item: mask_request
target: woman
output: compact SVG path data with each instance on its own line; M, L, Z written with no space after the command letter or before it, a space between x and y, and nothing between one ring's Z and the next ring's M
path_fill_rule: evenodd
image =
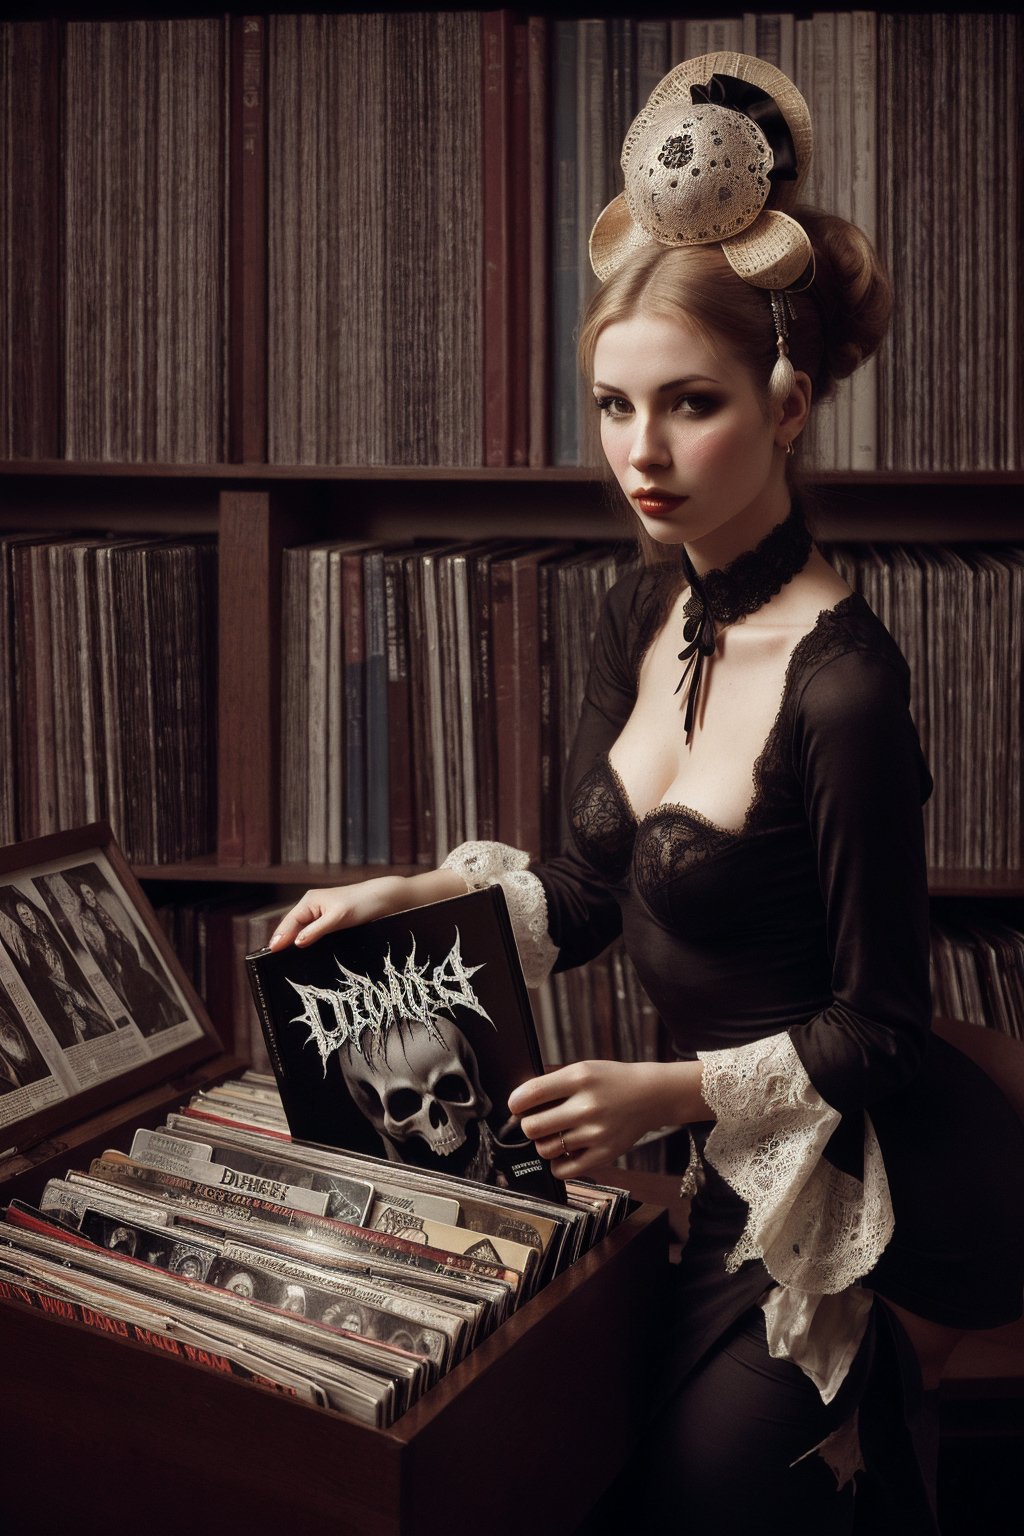
M6 946L41 1015L60 1045L66 1048L114 1031L115 1026L86 995L87 983L49 917L33 902L12 887L1 904L5 915L4 936Z
M49 1069L22 1025L4 1002L0 1000L0 1093L18 1090L49 1075Z
M565 788L573 846L542 866L498 845L466 844L433 873L308 894L282 923L274 947L500 879L509 895L528 979L590 959L620 932L679 1055L674 1063L581 1062L521 1086L509 1105L559 1177L578 1177L618 1156L654 1126L690 1126L692 1210L658 1416L607 1529L766 1532L933 1531L936 1378L962 1328L1003 1322L1020 1311L1021 1251L1014 1224L1024 1163L1019 1122L984 1073L929 1034L928 909L921 809L931 784L909 713L907 665L883 626L812 547L788 473L810 410L879 345L889 311L888 286L867 241L853 226L796 208L811 145L806 106L786 77L759 61L730 53L691 61L666 77L628 133L623 152L626 191L597 220L591 256L603 284L581 327L580 360L593 386L605 455L658 560L618 584L605 606ZM1000 1155L1009 1185L998 1191L979 1175L986 1157Z
M184 1017L175 1005L137 947L107 909L93 885L72 870L63 877L79 899L78 924L83 940L124 1003L129 1017L147 1038L180 1022Z

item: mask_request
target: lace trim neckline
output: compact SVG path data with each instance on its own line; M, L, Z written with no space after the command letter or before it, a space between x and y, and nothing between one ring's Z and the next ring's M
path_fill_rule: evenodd
M729 839L740 839L748 833L752 819L762 800L764 768L773 750L801 657L824 624L844 615L848 607L860 598L854 590L832 607L820 610L811 628L796 641L787 663L779 705L771 727L752 768L753 794L741 826L737 828L724 827L693 808L677 801L661 800L642 813L636 811L622 778L611 759L610 750L601 754L624 808L637 832L660 816L679 816L699 824Z

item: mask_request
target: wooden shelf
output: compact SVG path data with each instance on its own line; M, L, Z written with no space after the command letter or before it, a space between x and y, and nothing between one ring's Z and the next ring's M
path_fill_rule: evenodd
M607 473L599 466L544 466L540 467L311 465L285 465L261 463L210 463L206 464L13 459L0 461L0 477L19 476L69 478L210 479L272 484L283 481L426 481L531 484L602 483ZM912 489L939 486L956 488L1024 486L1024 469L1019 470L935 471L889 470L861 471L825 471L807 474L808 483L825 487L886 486Z
M929 874L929 890L932 895L941 897L986 898L996 897L1013 898L1024 898L1024 870L937 870Z
M189 860L173 865L134 865L136 878L149 881L242 883L310 887L345 885L387 874L410 875L423 872L423 866L268 864L227 864L210 858ZM934 871L928 879L931 896L943 898L1024 898L1024 870L998 871Z
M184 881L284 885L308 887L344 885L383 875L408 875L423 873L423 866L356 866L342 865L322 866L291 864L253 865L230 865L211 859L191 859L172 865L134 865L133 872L140 880Z
M981 1389L1011 1391L1015 1396L1024 1397L1024 1318L999 1328L968 1333L956 1348L948 1361L943 1377L943 1390L946 1395L956 1398L973 1398Z
M234 481L272 485L284 481L380 481L514 483L552 482L590 483L603 480L603 471L596 467L558 466L535 468L517 467L453 466L282 465L259 463L176 464L49 460L0 460L0 476L34 476L53 478L168 479Z
M217 535L224 550L234 537L259 543L274 524L273 547L306 543L337 535L408 542L428 534L433 538L569 538L583 542L632 539L636 523L632 511L605 471L592 467L509 468L414 466L280 466L260 464L182 465L12 460L0 462L0 527L11 528ZM1024 472L924 473L878 471L873 473L831 472L807 478L807 501L812 529L820 541L932 543L1024 542L1024 514L1021 509Z

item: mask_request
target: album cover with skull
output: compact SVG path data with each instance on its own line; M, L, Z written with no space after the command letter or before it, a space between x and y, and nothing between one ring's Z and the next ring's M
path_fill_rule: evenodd
M249 977L293 1138L346 1149L565 1201L564 1190L508 1111L508 1098L514 1087L543 1070L529 1000L502 890L490 888L329 934L307 949L263 950L247 957Z

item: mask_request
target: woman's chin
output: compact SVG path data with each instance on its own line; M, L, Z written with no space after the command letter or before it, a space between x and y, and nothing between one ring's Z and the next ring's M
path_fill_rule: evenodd
M660 545L667 547L677 547L683 544L686 538L686 532L677 523L673 523L666 520L637 514L638 520L648 537Z

